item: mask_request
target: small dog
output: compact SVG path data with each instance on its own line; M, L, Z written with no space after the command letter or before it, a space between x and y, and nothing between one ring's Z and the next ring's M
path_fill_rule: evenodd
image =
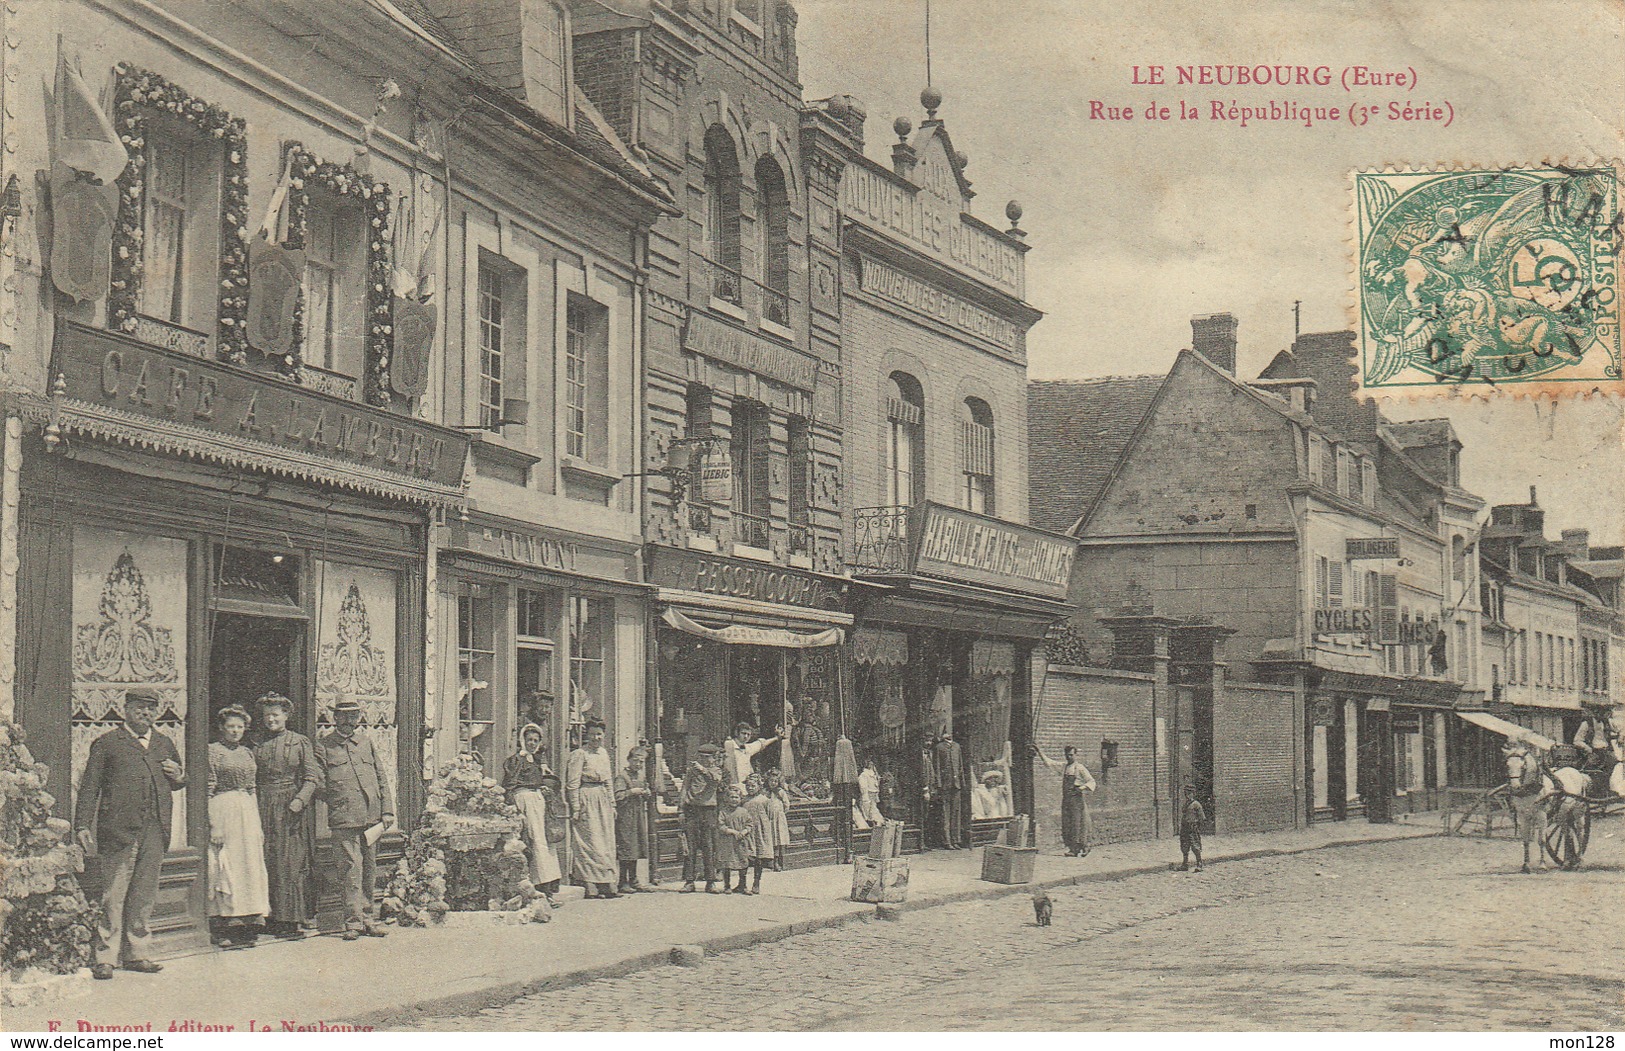
M1044 889L1040 888L1032 894L1032 899L1037 925L1043 927L1050 926L1053 912L1053 901Z

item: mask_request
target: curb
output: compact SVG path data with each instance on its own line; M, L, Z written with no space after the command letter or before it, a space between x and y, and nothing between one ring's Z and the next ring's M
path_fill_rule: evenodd
M563 972L531 980L512 981L469 992L429 998L405 1005L337 1020L345 1024L397 1029L402 1022L452 1015L469 1014L543 992L559 990L606 978L615 978L673 963L673 949L669 948L633 955L615 962ZM1144 865L1053 878L1016 885L991 884L927 897L892 906L906 913L974 900L1006 897L1033 891L1123 880L1137 876L1171 871L1172 862ZM709 956L783 940L814 931L856 923L875 922L874 908L867 905L811 919L776 924L695 943ZM1418 830L1417 834L1372 839L1342 839L1303 847L1263 848L1205 859L1204 865L1297 855L1317 851L1444 836L1439 830Z

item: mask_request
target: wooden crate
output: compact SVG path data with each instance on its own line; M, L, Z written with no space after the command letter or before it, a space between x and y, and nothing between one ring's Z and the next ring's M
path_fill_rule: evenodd
M901 903L906 902L909 873L909 861L905 858L872 859L865 857L853 858L853 879L850 900L873 903Z
M981 880L1009 885L1030 883L1033 878L1038 849L1034 847L1013 847L994 843L984 848Z

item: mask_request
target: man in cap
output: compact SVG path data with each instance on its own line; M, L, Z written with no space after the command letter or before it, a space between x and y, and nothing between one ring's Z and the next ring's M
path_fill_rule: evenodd
M721 751L717 745L706 743L698 747L696 760L690 763L679 798L687 847L684 864L682 893L695 892L695 880L702 870L708 893L718 893L716 867L719 830L717 806L719 789L725 780L721 764Z
M156 691L141 688L125 691L123 726L100 735L91 745L75 809L75 833L87 856L100 857L102 907L93 971L95 979L110 980L115 964L140 973L157 973L162 966L150 959L151 943L149 920L158 890L161 866L167 846L172 816L172 791L185 785L184 767L171 739L153 728L161 702Z
M384 937L387 933L371 919L376 863L376 839L381 827L368 834L376 826L386 827L394 820L394 801L386 771L369 736L360 730L362 706L353 696L342 694L333 709L335 727L317 741L317 756L325 775L323 797L328 809L328 825L339 851L339 880L345 889L345 941L353 941L362 936Z

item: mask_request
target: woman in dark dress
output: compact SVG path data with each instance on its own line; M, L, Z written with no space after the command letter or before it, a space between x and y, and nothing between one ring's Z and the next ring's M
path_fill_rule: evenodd
M280 694L268 693L258 698L263 736L253 750L257 769L257 799L264 835L264 853L269 882L270 909L266 931L280 937L301 937L314 926L315 901L311 886L314 835L313 798L321 786L322 773L310 738L287 728L292 702Z
M547 834L548 805L544 789L555 776L546 763L545 732L538 724L528 722L520 731L520 750L505 761L502 784L510 800L519 810L523 825L523 835L529 854L529 875L536 888L543 893L550 905L557 908L560 904L556 897L561 885L561 870Z

